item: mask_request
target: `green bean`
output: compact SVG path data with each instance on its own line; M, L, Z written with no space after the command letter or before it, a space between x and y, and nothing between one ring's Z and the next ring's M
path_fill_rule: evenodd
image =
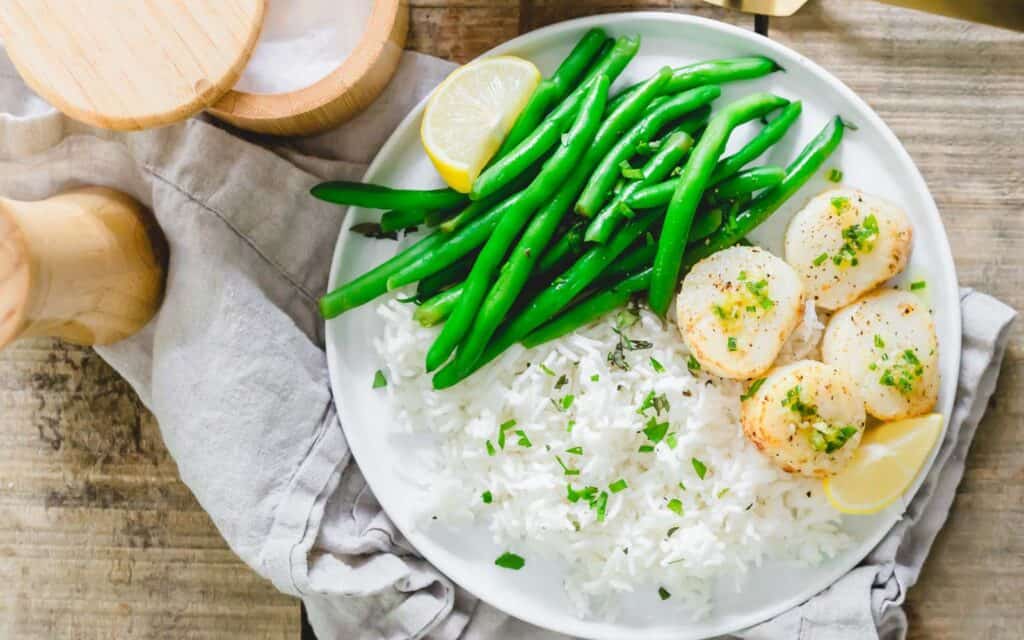
M619 141L593 172L576 205L576 212L591 218L598 211L620 175L620 164L634 155L638 144L649 140L669 122L699 107L709 103L719 96L721 92L717 86L705 86L672 96L651 111L625 135Z
M705 239L717 230L722 225L725 215L722 207L715 207L697 215L692 225L689 236L689 245Z
M601 273L601 280L615 279L622 276L631 274L639 270L647 269L651 266L656 250L656 244L645 240L639 246L623 255Z
M710 176L714 169L733 129L743 123L763 115L788 103L785 99L766 93L758 93L733 102L721 112L712 118L685 166L667 209L655 261L648 303L657 314L664 316L674 294L691 225Z
M604 111L609 83L607 76L599 76L592 85L580 108L577 120L567 135L567 140L545 163L539 175L530 186L516 197L522 201L506 213L482 249L469 275L457 305L427 354L426 371L433 371L448 359L470 329L479 307L492 283L494 275L511 246L538 206L559 189L592 142L600 126Z
M649 267L643 271L627 278L608 289L600 292L580 302L552 320L530 333L522 340L522 344L528 348L532 348L570 333L599 319L608 313L625 305L632 295L649 288L652 269Z
M646 186L639 189L630 196L624 203L631 209L636 210L648 209L666 205L671 199L672 195L679 180L678 178L673 178L656 184Z
M802 102L794 101L784 107L779 115L762 128L760 132L735 154L721 160L716 167L709 181L710 186L716 185L728 179L734 175L744 166L759 156L783 137L802 112Z
M440 228L446 233L452 233L461 228L470 221L492 209L528 186L536 176L540 168L539 163L537 164L497 192L485 198L469 202L465 208L453 217L441 223Z
M383 232L392 232L422 225L426 222L427 212L423 210L407 210L405 211L393 210L383 213L380 220L380 227Z
M475 180L469 198L475 200L485 197L507 184L536 162L559 141L563 133L568 129L593 81L577 88L567 97L526 137L499 160L483 171ZM623 37L618 39L606 58L598 65L600 72L595 78L603 76L613 81L635 55L639 48L639 39Z
M469 273L478 253L474 252L463 257L435 273L419 281L416 291L416 299L422 302L438 293L444 289L464 279Z
M585 240L602 244L607 241L622 220L627 217L632 217L633 212L624 205L624 201L638 189L642 187L665 178L682 159L693 145L693 138L685 132L680 131L671 135L667 141L661 145L656 153L643 167L639 178L630 182L606 204L604 208L593 219L586 231Z
M731 178L710 189L705 196L705 200L710 203L715 204L747 195L768 188L773 187L782 182L786 174L783 168L771 165L765 165L742 171L736 174Z
M519 314L508 321L504 329L494 336L481 357L464 367L448 366L433 377L433 383L435 390L452 386L495 357L551 318L567 305L592 282L654 222L657 216L653 211L635 218L627 223L608 244L595 246L589 250L563 274L531 301Z
M449 316L456 305L462 293L465 283L462 282L435 295L416 308L413 315L415 320L425 327L433 326L443 321Z
M450 188L429 190L394 189L378 185L345 181L333 181L319 184L313 187L310 192L314 197L331 203L377 209L418 210L430 210L451 208L459 205L467 200L467 196Z
M747 210L739 214L713 234L704 242L687 248L683 261L683 268L687 270L703 258L739 242L769 217L816 173L841 142L845 127L841 118L836 115L817 136L806 145L798 156L786 167L786 176L780 184L758 195Z
M703 61L678 68L673 72L673 76L665 90L666 94L676 93L707 84L722 84L735 81L757 78L781 69L775 62L768 58L760 56ZM609 108L614 108L637 87L633 86L625 90L610 103Z
M584 234L587 226L582 222L575 224L563 234L559 238L555 243L550 246L537 263L537 271L542 274L550 272L559 267L567 257L577 254L582 248L584 244Z
M607 39L606 33L601 28L592 28L584 35L550 78L543 80L539 85L509 131L491 162L504 156L536 128L553 105L564 98L574 88L586 69L600 53Z
M480 356L494 332L512 307L528 281L539 257L546 247L558 225L569 211L592 169L600 163L603 157L616 143L622 132L641 119L645 109L656 96L659 87L669 76L671 70L665 67L646 82L605 119L589 148L577 168L550 202L542 208L530 223L481 306L467 335L450 367L456 370L468 369ZM665 155L672 153L667 148Z
M387 281L390 276L424 256L445 245L445 236L440 233L435 233L420 240L372 270L328 293L319 300L320 314L326 319L331 319L351 309L359 306L387 292ZM485 226L489 224L492 229L497 222L497 215L492 218L481 218L477 226Z

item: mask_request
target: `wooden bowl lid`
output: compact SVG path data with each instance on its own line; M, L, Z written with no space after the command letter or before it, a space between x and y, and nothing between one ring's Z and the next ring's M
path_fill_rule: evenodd
M0 5L0 37L18 71L33 90L70 117L102 128L133 130L169 124L185 119L214 103L235 85L255 46L266 10L266 0L151 0L144 2L117 0L4 0Z

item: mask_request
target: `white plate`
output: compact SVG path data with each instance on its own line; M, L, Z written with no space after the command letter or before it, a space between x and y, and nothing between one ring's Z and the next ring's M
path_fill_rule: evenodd
M370 344L380 327L372 303L326 323L327 355L333 390L349 444L372 490L394 522L421 554L454 581L496 607L528 622L572 635L614 639L701 638L730 632L767 620L823 590L860 561L900 517L921 478L900 502L877 515L843 518L843 528L856 542L846 551L822 566L811 568L771 565L752 571L739 594L727 587L715 590L712 614L699 622L689 623L680 612L646 593L629 601L618 621L578 620L562 590L562 566L540 562L528 563L524 571L512 572L493 566L494 559L505 550L494 545L485 527L449 528L443 525L417 526L414 516L426 471L415 448L431 445L402 436L384 393L371 392L370 383L381 362ZM960 319L956 278L948 242L935 204L917 168L895 136L869 106L832 75L795 52L768 39L730 25L680 14L632 13L591 17L558 24L518 37L486 54L514 54L533 60L546 74L552 71L586 30L600 25L611 35L640 34L642 48L617 85L639 81L663 65L677 66L698 60L756 54L772 57L786 70L758 80L726 85L717 106L759 89L804 101L803 115L787 136L760 161L783 165L837 113L854 125L826 167L841 167L846 182L904 205L915 227L915 247L905 280L925 279L938 330L942 382L938 408L948 420L954 397L960 350ZM365 180L401 187L434 187L442 185L418 141L422 103L402 122L369 169ZM396 251L395 242L369 239L347 232L352 223L376 219L378 212L352 209L337 242L330 281L332 288L381 262ZM821 178L807 185L753 237L777 252L788 217L827 184ZM750 136L749 127L732 136L730 153Z

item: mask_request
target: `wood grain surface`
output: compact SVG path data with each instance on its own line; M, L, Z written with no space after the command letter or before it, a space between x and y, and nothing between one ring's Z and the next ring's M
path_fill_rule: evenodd
M18 342L0 355L0 638L298 638L299 608L294 601L280 595L233 556L175 472L154 422L121 379L91 351L46 340ZM942 212L963 284L994 293L1018 309L1024 308L1024 155L1020 138L1024 123L1024 36L862 1L814 0L794 17L772 21L771 35L825 66L866 99L894 129L922 170ZM1024 341L1019 327L1014 333L997 394L970 453L966 475L948 523L907 603L912 639L1024 638L1024 375ZM409 48L463 62L518 33L570 17L600 12L651 9L691 12L750 27L752 19L691 0L632 2L625 0L413 0Z

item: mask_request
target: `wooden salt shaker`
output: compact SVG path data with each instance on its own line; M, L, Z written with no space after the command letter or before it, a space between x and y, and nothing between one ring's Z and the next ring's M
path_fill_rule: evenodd
M140 205L125 194L103 187L88 187L69 191L42 201L26 202L0 198L0 348L20 337L51 336L84 345L104 345L123 339L141 329L156 312L162 295L166 253L162 236Z

